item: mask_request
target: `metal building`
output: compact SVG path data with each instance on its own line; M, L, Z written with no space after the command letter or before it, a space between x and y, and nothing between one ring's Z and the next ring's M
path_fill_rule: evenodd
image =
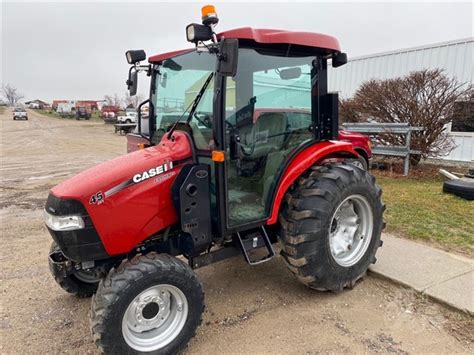
M351 58L346 65L335 69L330 68L328 75L329 91L338 92L341 98L348 98L352 96L363 82L372 79L388 79L407 75L411 72L426 69L443 69L448 76L456 78L458 82L474 84L474 38L468 38L412 48L397 50L375 54ZM450 132L456 146L449 156L443 158L449 160L474 161L474 132Z

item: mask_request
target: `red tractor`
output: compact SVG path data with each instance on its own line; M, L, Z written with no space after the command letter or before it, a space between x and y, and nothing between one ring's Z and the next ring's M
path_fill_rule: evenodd
M142 149L89 169L53 188L50 192L45 209L46 224L54 240L49 257L50 269L62 289L81 297L92 296L91 327L95 344L104 353L176 353L185 347L201 322L204 305L204 294L201 284L193 270L240 254L251 265L264 263L275 256L274 244L280 242L282 258L299 281L314 289L337 291L353 286L375 260L383 226L383 208L380 189L368 172L346 162L359 158L352 145L338 140L338 96L327 92L327 61L335 68L347 62L336 39L323 34L243 28L215 34L217 17L212 7L204 7L202 24L190 24L186 30L188 39L196 48L151 56L147 65L139 64L147 58L143 51L128 51L126 55L131 67L127 84L132 95L136 92L138 71L146 71L151 78L150 98L140 105L149 104L147 144ZM261 108L305 109L311 113L311 122L300 126L280 112L267 112L254 121L255 111ZM138 119L138 132L145 131Z

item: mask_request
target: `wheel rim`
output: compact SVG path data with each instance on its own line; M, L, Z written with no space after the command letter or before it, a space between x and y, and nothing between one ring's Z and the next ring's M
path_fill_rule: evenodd
M362 162L358 160L354 160L350 162L352 163L351 164L360 168L364 170L365 170L364 166Z
M368 201L364 196L358 195L351 195L341 202L333 215L329 229L329 242L332 256L337 263L342 266L347 267L354 265L360 260L367 250L372 238L373 226L373 215L371 207Z
M137 351L149 352L161 349L173 341L179 335L183 328L187 319L188 313L188 303L186 297L182 291L173 285L165 284L153 286L140 293L129 305L123 316L122 325L122 330L123 336L127 344L132 348Z
M74 276L79 280L85 283L88 283L93 284L98 283L100 279L96 276L94 272L90 271L83 270L79 270L74 273Z

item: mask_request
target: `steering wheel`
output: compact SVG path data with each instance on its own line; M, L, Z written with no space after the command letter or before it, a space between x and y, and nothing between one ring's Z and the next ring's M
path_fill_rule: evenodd
M196 111L193 115L195 119L207 128L211 128L212 124L212 122L209 113L201 111Z

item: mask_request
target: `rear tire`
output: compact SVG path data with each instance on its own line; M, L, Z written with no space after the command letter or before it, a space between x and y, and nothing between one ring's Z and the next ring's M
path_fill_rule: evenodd
M84 298L91 297L97 290L99 284L100 278L96 277L91 273L87 271L83 270L80 271L76 274L65 276L56 273L49 259L49 264L51 273L58 284L61 288L67 292L72 294L80 298ZM53 242L50 249L50 253L60 251L59 246L54 242Z
M125 262L116 269L112 269L108 276L100 283L99 288L92 301L91 316L91 329L95 343L101 352L109 354L134 354L139 353L168 354L175 354L182 350L194 335L202 320L202 314L204 306L204 298L201 284L196 275L189 266L182 261L167 254L157 254L153 252L146 255L136 256L131 260Z
M286 195L286 201L280 214L281 227L279 237L283 247L282 255L288 267L298 280L313 289L339 291L346 287L352 287L366 272L370 264L376 261L375 255L378 248L382 244L380 239L383 226L383 213L384 207L381 200L381 189L375 182L375 178L365 171L350 164L339 164L324 166L315 166L298 180Z

